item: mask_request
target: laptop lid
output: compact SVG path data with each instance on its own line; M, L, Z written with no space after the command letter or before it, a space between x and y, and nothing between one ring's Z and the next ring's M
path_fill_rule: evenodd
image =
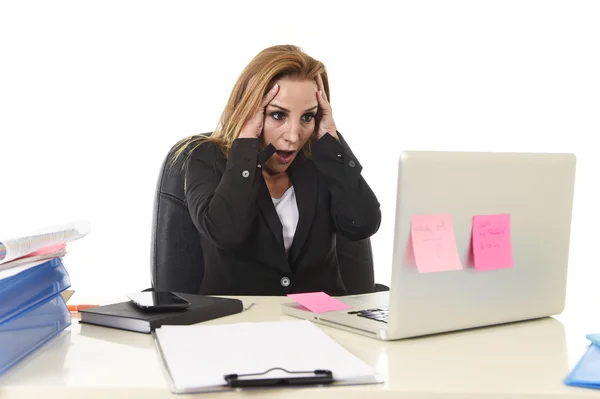
M388 329L387 333L390 339L422 335L547 316L560 313L564 309L576 160L573 154L447 152L407 151L402 153L399 162L394 246ZM424 273L416 266L411 240L411 220L414 215L433 215L451 215L457 251L461 266L460 270ZM485 271L476 270L473 263L472 233L474 216L509 214L513 265L509 268Z

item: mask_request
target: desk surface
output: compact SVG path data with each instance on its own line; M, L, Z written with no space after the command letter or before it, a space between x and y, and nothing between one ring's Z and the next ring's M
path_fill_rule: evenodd
M587 345L585 334L596 330L586 330L589 326L577 326L570 330L571 322L566 314L558 317L392 342L384 342L323 326L321 328L341 345L377 369L385 379L385 383L377 385L273 390L260 392L260 397L287 398L303 398L309 395L311 399L327 397L450 398L479 397L548 397L559 398L599 396L599 391L564 386L562 382L570 369L583 353ZM13 368L0 378L0 398L44 397L49 398L105 398L109 397L148 398L175 397L169 391L159 358L150 335L81 324L74 318L71 327L59 337ZM284 320L292 318L281 315L280 304L290 299L277 297L243 297L245 306L254 301L256 305L240 314L212 321L207 324ZM242 395L254 397L255 394L229 392L197 395L203 398L215 397L223 399ZM105 298L94 303L111 303L128 299L124 298Z

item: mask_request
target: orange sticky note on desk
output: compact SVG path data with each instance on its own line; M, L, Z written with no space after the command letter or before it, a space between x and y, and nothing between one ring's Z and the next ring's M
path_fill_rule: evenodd
M422 273L439 272L463 269L456 247L456 241L454 233L452 214L432 214L430 215L413 215L411 222L411 236L414 253L418 271Z
M323 292L313 292L309 293L291 294L286 295L303 306L313 313L319 313L340 310L350 309L351 307Z
M473 217L472 240L473 248L474 264L476 271L486 271L507 268L511 268L513 264L510 224L510 214L497 214L495 215L479 215Z

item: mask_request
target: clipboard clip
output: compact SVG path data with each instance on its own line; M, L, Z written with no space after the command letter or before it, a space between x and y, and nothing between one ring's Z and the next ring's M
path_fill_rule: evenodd
M277 386L295 386L306 385L329 384L333 383L333 376L331 371L327 370L299 371L289 371L279 367L274 367L262 373L242 374L230 374L223 376L229 387L254 387ZM290 375L286 377L276 377L256 378L254 377L263 376L275 370L280 370Z

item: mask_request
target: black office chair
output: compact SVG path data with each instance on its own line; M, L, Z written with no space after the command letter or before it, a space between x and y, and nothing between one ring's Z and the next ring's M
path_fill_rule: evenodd
M159 174L154 205L151 244L151 282L153 290L164 290L185 293L197 294L204 274L204 260L198 232L192 221L185 201L184 190L184 174L181 166L183 157L179 159L172 165L172 157L177 145L173 145L162 164ZM336 248L342 279L349 294L360 294L388 290L386 286L374 283L372 247L369 239L354 242L338 235Z

